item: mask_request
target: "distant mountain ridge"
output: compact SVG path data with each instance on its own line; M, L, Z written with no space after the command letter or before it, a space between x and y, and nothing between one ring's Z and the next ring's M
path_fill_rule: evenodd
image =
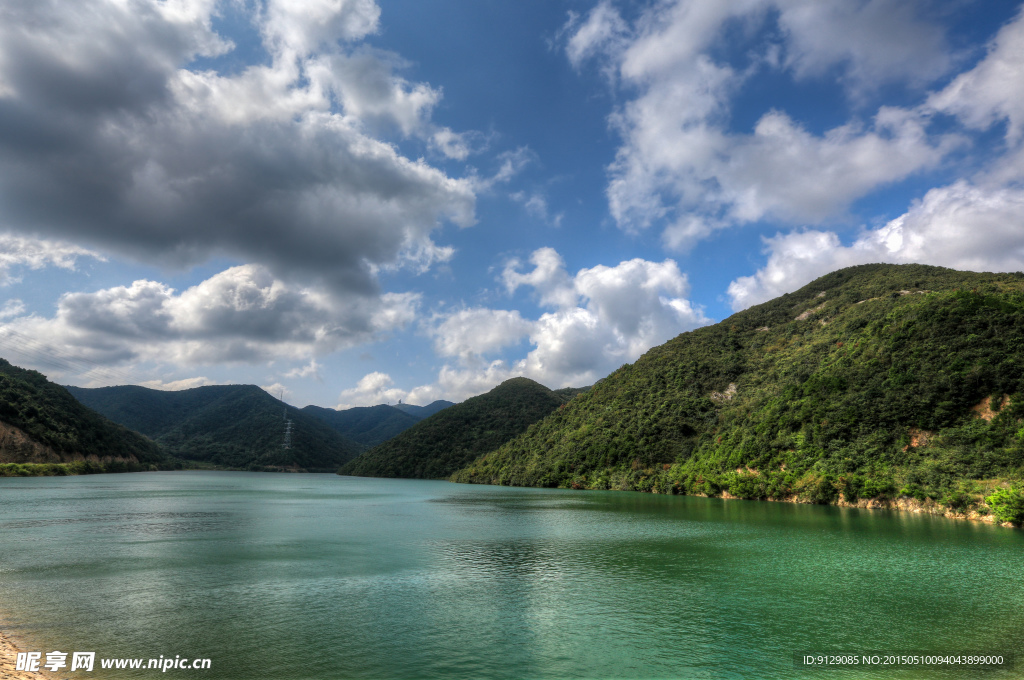
M527 378L514 378L504 382L487 393L444 408L393 438L371 449L341 468L339 474L361 476L417 478L444 478L485 452L495 448L566 402L566 398Z
M288 406L255 385L214 385L175 391L164 391L135 386L92 388L69 387L68 391L84 404L116 422L145 434L176 456L230 467L259 470L335 471L337 467L358 455L364 447L340 434L317 418L294 407ZM285 448L286 418L291 421L290 448Z
M303 408L302 412L314 416L346 437L367 447L375 446L401 433L422 419L392 406L382 405L367 407L356 407L340 410L310 405Z
M0 358L0 463L57 464L60 473L146 470L173 466L171 462L155 443L137 433L115 423L83 405L64 388L49 381L42 373L17 367ZM72 463L72 468L59 466Z
M400 402L390 406L415 417L419 420L424 419L444 409L454 405L454 402L443 400L436 400L425 406L419 406Z

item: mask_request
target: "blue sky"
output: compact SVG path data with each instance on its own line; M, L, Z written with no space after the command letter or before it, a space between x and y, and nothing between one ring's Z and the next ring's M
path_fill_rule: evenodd
M797 288L834 269L868 262L923 263L982 271L1024 271L1024 20L1019 3L985 0L776 0L623 2L584 0L158 0L0 1L0 355L64 383L91 386L132 383L171 389L218 383L256 383L294 403L345 407L397 401L461 400L521 374L554 388L589 384L669 338Z

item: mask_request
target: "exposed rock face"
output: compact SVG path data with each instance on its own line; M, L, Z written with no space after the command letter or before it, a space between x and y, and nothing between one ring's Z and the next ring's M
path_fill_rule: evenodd
M6 423L0 422L0 463L52 463L63 462L60 454L50 447L39 443L33 440L22 430Z
M972 409L977 417L990 422L994 417L1010 403L1010 395L1004 394L994 409L991 396L983 398L976 406L975 405Z
M101 463L107 463L116 461L138 463L138 459L133 456L127 458L123 457L105 456L101 457L96 455L84 456L80 453L62 454L50 447L33 440L29 435L19 428L0 421L0 463L63 463L81 460L90 460Z

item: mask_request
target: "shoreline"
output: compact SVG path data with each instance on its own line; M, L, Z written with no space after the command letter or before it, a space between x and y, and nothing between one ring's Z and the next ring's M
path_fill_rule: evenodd
M978 522L1011 529L1021 528L1009 522L997 522L992 514L981 514L975 509L964 512L957 512L947 509L935 502L920 501L915 498L903 496L895 499L859 499L854 502L846 501L840 494L840 499L836 502L825 504L818 504L795 497L780 499L744 499L724 491L717 496L709 496L702 494L695 494L696 497L711 498L719 498L725 500L759 500L764 502L815 505L871 510L884 510L914 514L924 514L953 520Z
M0 630L0 680L39 680L40 678L51 679L59 677L47 670L41 668L39 672L32 672L16 670L16 661L18 652L29 650L37 651L18 636L10 631L5 625ZM45 663L45 650L39 649L44 652L43 660Z

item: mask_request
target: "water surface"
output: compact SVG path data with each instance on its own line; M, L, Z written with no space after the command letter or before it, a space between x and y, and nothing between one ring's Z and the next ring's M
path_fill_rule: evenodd
M1024 676L1024 658L1019 671L796 669L792 654L802 651L869 652L1017 651L1024 635L1024 532L967 522L881 511L610 492L585 492L458 485L442 482L254 473L164 472L58 478L0 478L0 622L45 651L96 651L98 657L205 657L213 660L210 671L167 671L178 678L526 679L531 678L1003 678ZM67 673L66 677L157 677L157 670Z

